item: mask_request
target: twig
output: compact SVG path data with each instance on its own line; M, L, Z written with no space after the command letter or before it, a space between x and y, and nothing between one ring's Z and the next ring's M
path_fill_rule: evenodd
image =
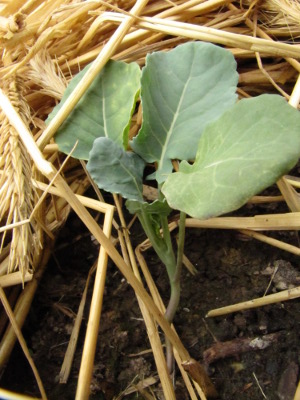
M65 353L64 359L59 375L59 379L60 383L67 383L70 373L75 352L77 343L85 306L89 284L92 276L96 269L98 263L94 263L88 274L85 286L78 309L71 335L67 349Z
M264 293L264 297L266 295L269 290L270 287L277 272L279 267L277 266L275 267L270 280L268 285Z
M255 350L262 350L268 347L279 339L281 333L273 333L261 337L251 338L237 338L233 340L224 342L218 342L214 343L211 347L203 352L203 357L205 365L207 366L216 361L220 359L236 356L243 353Z
M257 231L290 230L299 230L300 226L300 212L292 212L290 213L266 214L258 215L251 217L223 217L213 218L206 220L199 220L191 218L187 218L186 222L186 226L192 228L203 228L226 229L247 229Z
M157 327L152 316L144 305L140 298L137 296L138 303L143 316L152 350L157 369L159 375L165 398L171 399L175 399L175 394L174 389L172 385L168 371L160 338ZM129 260L128 267L131 267L135 275L140 282L142 281L137 264L136 259L129 236L128 231L123 213L118 196L114 193L114 198L121 224L121 225L125 227L123 231L123 235L120 231L120 236L124 235L126 246L127 251L128 249Z
M299 381L296 391L294 398L294 400L300 400L300 381Z
M263 391L263 390L257 378L255 373L253 371L253 375L256 382L264 398L267 399L267 397Z
M220 30L192 24L158 18L143 17L135 23L142 28L165 33L170 35L187 37L185 38L207 41L224 45L231 47L237 47L255 52L262 52L274 56L291 57L300 58L300 53L299 48L280 42L275 42L264 39L238 34L233 34L233 33ZM121 14L106 12L102 15L103 20L119 22L120 23L124 20L124 16Z
M45 391L37 369L31 356L24 338L16 320L13 312L7 299L4 291L0 285L0 296L2 304L9 318L11 324L18 339L25 356L26 357L35 377L37 383L42 396L42 400L47 400L47 396Z
M82 79L69 97L38 140L37 144L41 150L48 144L50 140L64 121L68 116L80 99L92 83L98 74L107 62L114 54L117 48L128 31L134 22L133 16L139 14L148 2L148 0L138 0L131 11L131 16L125 16L121 24L109 40Z
M105 284L108 258L108 254L103 246L101 246L98 259L95 279L92 299L91 303L89 316L81 363L78 380L76 395L76 399L80 400L89 398L90 390L90 384L92 376L98 333L103 301L103 297ZM110 237L113 217L113 212L111 208L111 211L105 213L103 229L104 234L109 238Z
M223 307L209 311L206 315L206 317L214 317L223 315L239 311L255 308L288 300L295 299L300 297L300 286L295 288L281 291L277 293L258 298L248 301L243 302L228 306Z

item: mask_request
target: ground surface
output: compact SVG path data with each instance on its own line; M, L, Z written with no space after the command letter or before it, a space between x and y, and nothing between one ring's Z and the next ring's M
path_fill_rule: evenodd
M300 300L295 300L206 320L204 315L211 309L262 296L269 284L274 266L278 266L278 272L270 286L268 293L293 285L300 286L300 258L253 240L245 242L236 232L211 230L188 230L185 253L199 272L194 277L184 269L183 276L181 305L175 320L175 325L183 342L192 356L202 362L206 351L218 341L221 354L229 347L224 342L233 340L235 355L222 358L210 363L208 371L220 394L220 399L247 399L292 400L297 383L300 354L298 333L300 329ZM56 383L73 324L72 313L76 313L89 269L98 253L98 248L75 217L71 217L57 244L55 252L35 298L31 313L23 330L50 400L60 400L74 399L80 362L80 356L88 314L86 313L69 382L63 385ZM142 351L147 350L149 346L140 312L133 292L113 264L109 268L92 388L93 392L91 399L112 399L128 386L132 381L156 375L151 354L138 355ZM1 386L19 392L38 395L34 379L20 350L16 347L9 366L2 378ZM147 252L147 260L158 287L165 298L169 294L165 272L153 253ZM243 352L244 339L263 338L271 334L263 343L270 344L266 349ZM298 239L295 233L279 234L283 240L296 244ZM180 379L177 379L177 399L186 399ZM138 229L133 230L134 243L139 243L144 238ZM126 398L138 398L135 394Z

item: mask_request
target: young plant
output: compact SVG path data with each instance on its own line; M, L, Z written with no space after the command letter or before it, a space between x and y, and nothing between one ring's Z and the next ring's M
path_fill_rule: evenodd
M236 210L250 198L275 182L295 165L300 153L300 114L277 95L264 95L237 102L236 90L238 79L235 60L230 52L215 45L199 42L189 42L167 52L157 52L148 55L142 73L136 63L109 62L57 133L56 140L61 150L69 154L77 140L78 144L72 156L88 160L87 168L100 189L119 194L127 199L126 204L129 211L136 214L156 253L166 268L170 282L170 298L165 317L171 322L178 306L180 297L180 276L184 244L185 220L186 214L201 219L213 217ZM143 197L143 176L146 163L155 163L155 172L146 178L157 181L158 197L153 203L147 203ZM128 130L139 92L143 111L143 124L138 134L130 143L131 148L128 152ZM178 250L175 254L168 226L168 217L173 208L180 211ZM85 69L70 82L61 104L68 97L85 71ZM178 172L173 172L172 163L174 159L181 160ZM171 356L168 363L170 368Z

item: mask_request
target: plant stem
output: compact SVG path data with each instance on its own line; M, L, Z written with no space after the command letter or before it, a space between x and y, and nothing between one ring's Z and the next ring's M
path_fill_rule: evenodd
M142 209L138 214L139 219L152 245L158 256L165 265L168 275L170 283L170 290L171 290L169 302L165 314L165 318L171 323L172 323L180 301L180 282L185 236L185 226L186 214L183 212L180 213L179 232L178 248L177 255L177 260L176 260L172 244L171 236L168 225L168 218L164 215L161 216L161 224L163 233L163 237L156 231L149 214ZM167 365L170 373L172 372L174 359L172 346L167 337L166 338L166 353Z
M178 240L177 261L176 270L174 278L175 281L179 280L180 282L182 267L182 263L184 251L185 239L185 231L186 213L182 212L180 212L179 229Z
M167 249L167 247L163 239L160 234L156 231L154 226L149 215L142 209L141 211L137 213L137 215L142 226L154 249L157 254L162 261L164 263L165 263L165 259L164 255Z
M172 287L173 278L176 270L176 261L172 244L170 232L168 226L168 220L166 216L161 216L161 223L163 235L159 233L154 225L150 214L141 209L141 211L137 214L142 226L152 245L155 251L160 259L166 267L171 286Z
M180 282L182 266L183 253L184 249L185 233L185 226L186 214L183 212L180 213L179 232L177 258L176 266L172 278L170 278L171 294L168 306L165 313L165 318L171 323L173 320L179 304L180 300ZM172 346L169 340L166 337L166 360L169 372L173 370L174 359Z
M170 322L172 322L174 318L177 309L180 301L180 281L181 275L183 254L185 237L185 225L186 215L184 212L180 212L179 233L178 247L177 256L177 260L175 268L171 277L169 274L171 289L171 294L170 299L165 315L166 319Z

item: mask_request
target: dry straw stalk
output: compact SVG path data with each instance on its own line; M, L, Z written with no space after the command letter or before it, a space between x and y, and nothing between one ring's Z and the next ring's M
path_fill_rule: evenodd
M182 42L197 39L225 45L236 57L240 75L239 93L243 97L268 92L279 92L289 99L293 106L298 107L299 81L292 93L300 68L299 64L300 50L296 40L300 33L299 22L300 8L297 1L287 0L268 0L263 2L222 0L190 1L79 1L56 0L49 2L37 0L17 0L4 2L0 7L0 43L4 56L0 69L1 84L0 103L2 109L0 147L0 197L1 231L3 235L3 258L1 262L1 272L21 270L23 282L30 278L27 272L37 268L42 255L38 253L39 245L45 243L43 254L47 253L48 236L53 239L72 207L83 220L124 274L146 306L145 312L153 315L169 335L182 360L189 359L188 354L174 333L165 322L161 314L138 280L84 207L94 207L93 200L74 195L73 190L80 192L86 187L86 179L80 167L73 175L70 159L64 169L66 182L57 171L60 167L60 156L51 138L97 74L110 57L127 61L135 61L143 66L146 53L160 49L167 50ZM238 229L249 235L298 254L298 248L273 241L257 230L274 230L299 229L299 198L291 184L292 178L278 183L282 195L292 212L284 214L260 215L249 219L235 218L219 218L201 223L202 227ZM91 61L95 61L88 75L81 82L69 101L49 126L45 127L45 120L62 93L69 79ZM38 213L31 214L46 186L48 195L43 198ZM187 220L187 226L201 226L199 221ZM25 289L38 285L33 281L25 285ZM0 365L9 355L9 349L3 359L0 351ZM17 323L21 326L26 315L26 311ZM49 187L43 182L44 178L54 184ZM11 348L5 340L1 349ZM10 252L4 256L5 250L10 248ZM42 240L42 230L47 241ZM58 200L56 195L66 197Z

